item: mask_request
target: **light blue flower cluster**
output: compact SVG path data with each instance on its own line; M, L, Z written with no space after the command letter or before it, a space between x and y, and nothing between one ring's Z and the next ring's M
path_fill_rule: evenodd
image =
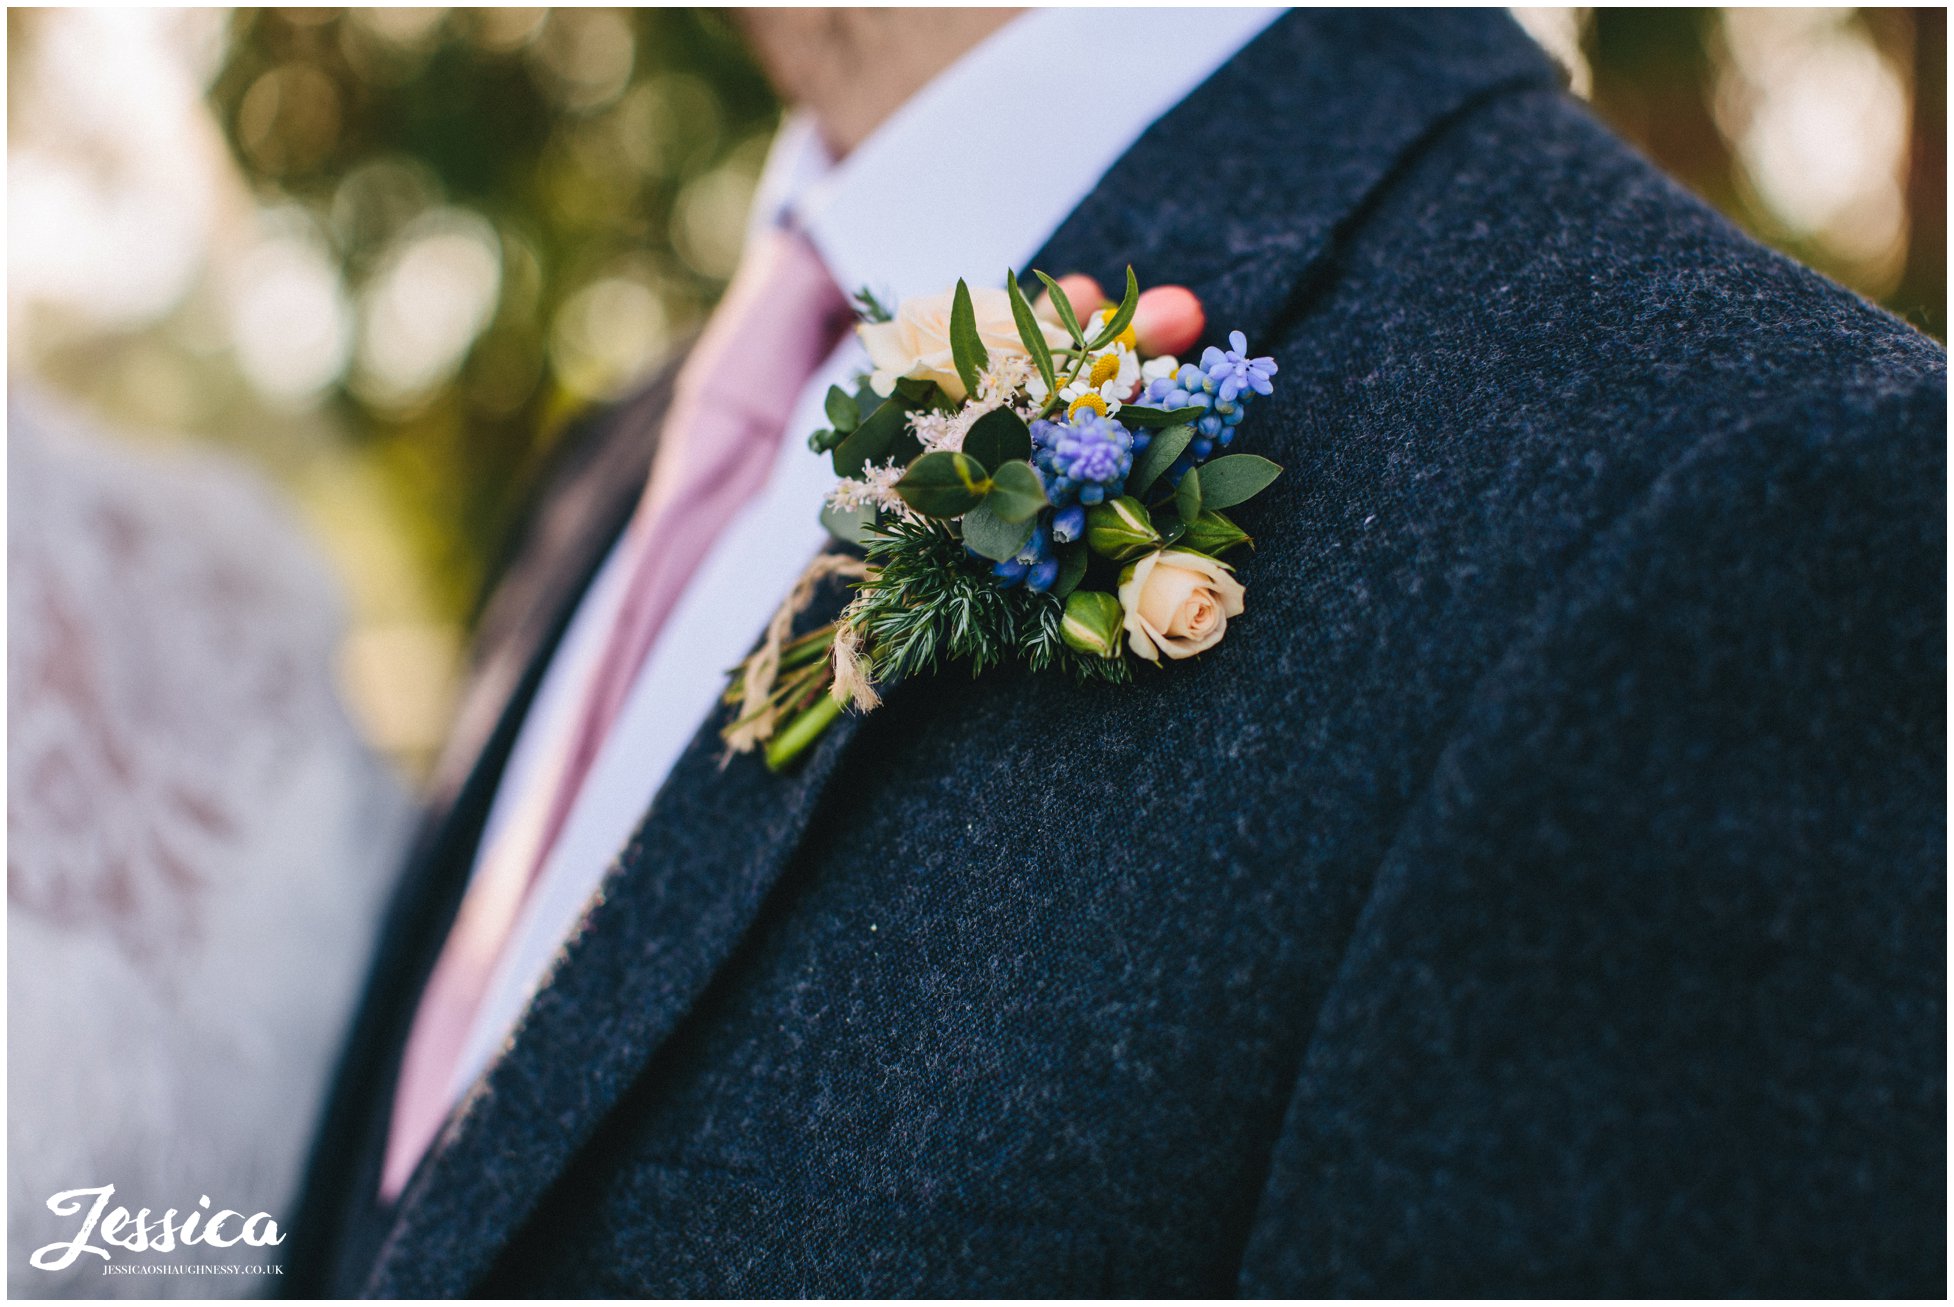
M1185 454L1167 471L1168 480L1175 485L1187 468L1206 460L1216 448L1229 445L1249 403L1256 395L1271 395L1277 364L1271 356L1249 357L1246 337L1240 330L1229 333L1229 350L1207 347L1198 363L1183 364L1174 374L1150 380L1138 403L1169 410L1193 407L1208 410L1194 422L1196 435Z

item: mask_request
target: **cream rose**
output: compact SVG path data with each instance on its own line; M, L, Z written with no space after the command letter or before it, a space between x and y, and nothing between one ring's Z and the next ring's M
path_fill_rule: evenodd
M1243 612L1244 588L1231 574L1227 565L1207 556L1183 550L1156 551L1136 561L1124 573L1118 590L1129 646L1137 656L1158 662L1161 654L1173 659L1183 659L1207 650L1223 639L1228 619Z
M965 389L955 367L949 339L949 324L954 291L902 300L891 322L860 324L857 329L873 365L870 384L877 394L889 396L898 377L910 377L934 381L954 403L966 399ZM993 363L1002 357L1027 356L1011 311L1009 296L1004 289L973 289L970 293L978 334ZM1070 342L1064 329L1041 323L1048 344L1059 346Z

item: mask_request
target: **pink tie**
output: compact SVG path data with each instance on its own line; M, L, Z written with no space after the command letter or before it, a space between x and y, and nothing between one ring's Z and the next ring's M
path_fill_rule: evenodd
M729 519L763 487L799 393L847 328L848 304L813 248L802 236L781 227L754 238L719 306L681 369L649 482L622 541L628 572L620 606L571 728L493 846L486 850L422 997L404 1054L381 1181L382 1199L397 1197L452 1107L451 1085L494 966L603 743L683 586Z

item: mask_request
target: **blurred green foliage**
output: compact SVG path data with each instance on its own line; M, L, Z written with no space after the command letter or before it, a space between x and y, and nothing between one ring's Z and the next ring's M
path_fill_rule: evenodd
M402 500L393 517L411 524L450 619L463 615L543 453L569 410L629 388L704 314L736 258L740 213L779 109L724 15L702 10L287 10L239 10L210 97L244 175L265 200L297 200L327 233L346 285L359 294L428 212L477 214L493 231L501 262L493 310L456 367L419 389L377 384L358 358L331 390L330 404ZM1754 233L1891 306L1928 330L1944 331L1944 11L1835 11L1773 27L1708 8L1533 11L1567 30L1577 86L1601 115L1666 169ZM1751 82L1775 74L1759 60L1805 58L1777 28L1817 40L1843 21L1911 79L1911 170L1904 187L1912 237L1901 251L1788 225L1757 186L1738 145L1746 123L1773 109ZM1847 216L1844 236L1864 235L1865 221Z
M431 212L476 214L492 228L502 263L493 310L452 376L407 394L365 381L357 364L333 386L328 403L386 470L393 493L403 497L451 613L465 612L551 437L574 408L629 388L709 309L737 255L740 213L779 108L726 18L709 10L664 8L620 10L238 10L210 97L241 169L262 198L298 201L318 220L350 288L368 284L413 226Z
M1678 7L1580 10L1579 46L1592 82L1584 91L1596 113L1672 175L1761 240L1869 296L1930 334L1945 339L1946 10L1942 8L1784 11ZM1790 130L1805 133L1808 150L1833 149L1879 168L1878 115L1869 113L1883 84L1876 66L1889 74L1897 100L1900 162L1892 202L1901 212L1889 239L1883 239L1878 211L1848 212L1828 230L1805 230L1787 218L1760 179L1761 148L1745 149L1758 119L1769 116L1768 100L1781 104ZM1836 126L1838 142L1814 140L1813 128Z
M339 567L352 611L340 658L345 695L374 743L418 772L443 738L470 611L545 458L570 414L638 386L701 322L736 263L753 184L781 110L724 12L692 9L314 9L215 10L9 10L10 361L22 374L136 436L214 445L273 474ZM1945 9L1516 9L1602 120L1742 227L1937 335L1945 335Z

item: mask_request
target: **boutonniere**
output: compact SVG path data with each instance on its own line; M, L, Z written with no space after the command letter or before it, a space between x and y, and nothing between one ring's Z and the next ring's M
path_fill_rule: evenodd
M845 708L867 713L881 703L878 688L961 660L975 673L1011 661L1087 681L1128 682L1137 663L1190 658L1216 645L1244 609L1245 589L1225 555L1250 539L1225 512L1269 487L1282 469L1238 447L1241 422L1258 398L1272 393L1275 359L1252 356L1241 331L1183 363L1206 325L1199 301L1183 287L1159 287L1142 294L1129 267L1123 297L1113 305L1090 278L1036 275L1046 288L1035 307L1011 273L1000 290L955 290L903 302L891 313L864 294L858 331L873 366L852 391L834 386L825 398L829 427L812 434L811 447L831 455L838 479L821 517L831 533L863 554L822 554L782 606L759 649L736 670L724 699L736 709L722 736L734 753L765 746L768 766L783 769ZM818 579L851 577L857 592L836 622L789 641L787 633Z

